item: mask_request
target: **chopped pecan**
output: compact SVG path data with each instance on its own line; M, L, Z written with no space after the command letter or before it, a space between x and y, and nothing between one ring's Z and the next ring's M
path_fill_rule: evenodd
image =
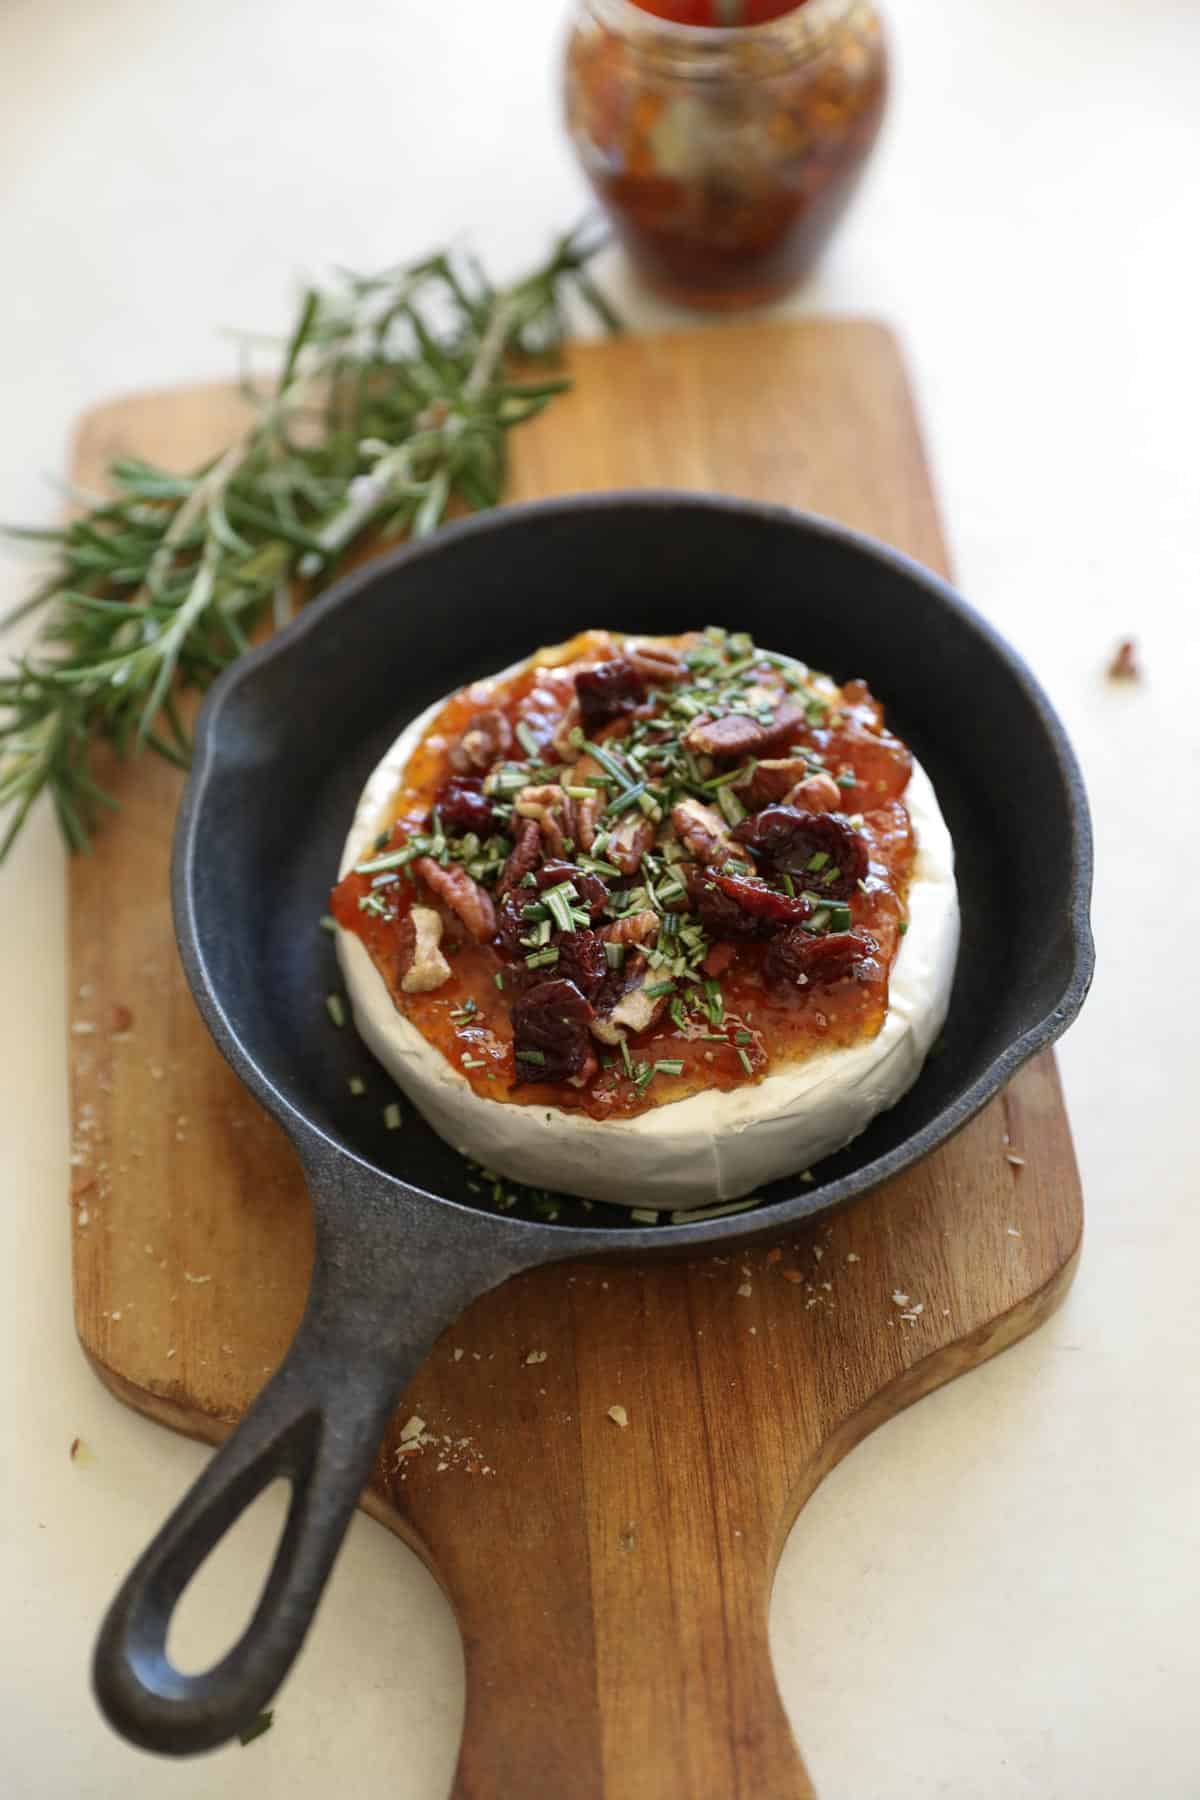
M633 985L624 985L624 991L618 990L613 1003L591 1025L592 1034L603 1043L617 1046L627 1033L635 1035L652 1027L667 1006L667 995L648 995L646 987L655 985L657 977L653 971L638 978ZM601 1006L607 997L601 995Z
M797 784L786 797L786 804L803 811L814 813L828 813L838 811L843 799L842 791L832 777L823 772L808 776Z
M660 927L659 914L648 908L631 914L627 914L604 928L603 935L606 941L618 944L633 945L648 943L657 937Z
M595 1015L591 1004L572 981L560 977L539 983L516 1001L512 1010L517 1082L566 1081L584 1075L592 1058L589 1041L589 1027Z
M633 663L624 657L617 657L580 672L574 678L583 727L590 734L612 719L632 713L645 699L645 684Z
M520 885L525 875L534 871L542 860L541 835L536 819L522 820L518 828L513 848L500 874L497 885L497 892L502 896Z
M529 786L519 791L514 803L514 812L522 818L536 820L550 856L563 857L566 838L571 834L570 800L560 785Z
M688 730L683 739L685 746L691 750L718 758L767 757L786 746L793 737L801 734L807 722L803 709L790 700L783 700L773 721L765 725L745 714L731 713L716 719L698 719Z
M797 928L785 932L774 938L768 947L764 964L764 975L768 982L789 984L809 988L829 986L846 979L870 980L879 978L882 969L875 959L878 944L867 932L855 931L816 935Z
M676 804L672 811L672 823L678 837L696 860L705 865L720 865L737 853L721 813L689 795Z
M490 831L493 821L493 802L484 792L480 779L455 775L448 778L439 790L435 804L444 826L456 831L473 831L484 836Z
M683 739L685 747L695 752L723 758L740 758L755 753L761 744L762 729L750 715L730 713L721 719L698 719L690 726Z
M687 666L680 654L667 646L651 643L626 642L624 653L645 682L652 686L667 686L682 680L688 673Z
M735 839L749 848L755 856L776 871L789 873L823 898L847 898L869 869L868 845L845 818L829 813L817 814L786 806L771 807L742 821L734 830Z
M605 858L627 876L635 874L639 869L644 853L652 847L655 839L655 828L647 818L637 813L625 815L610 836L605 851Z
M808 774L808 765L802 757L764 760L758 762L734 783L735 792L750 811L757 811L769 805L782 802Z
M448 758L451 767L461 773L484 772L511 748L514 734L503 712L493 709L481 713L472 718L457 744L451 749Z
M398 969L401 973L400 987L404 993L417 994L436 990L451 976L451 968L440 948L443 932L443 919L434 909L414 904L400 924L399 933Z
M478 942L488 942L496 933L496 916L491 899L484 888L471 877L461 865L453 864L444 866L428 856L416 859L413 866L415 872L439 899L443 900L457 915L471 936Z

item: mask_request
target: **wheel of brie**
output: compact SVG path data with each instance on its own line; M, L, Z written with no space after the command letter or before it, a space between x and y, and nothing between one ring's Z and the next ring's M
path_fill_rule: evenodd
M455 1149L506 1178L603 1202L674 1211L737 1199L844 1146L912 1085L946 1015L960 934L953 850L932 786L860 680L841 685L734 632L712 629L657 640L592 630L451 696L408 725L368 782L349 833L332 902L343 975L359 1034L430 1124Z

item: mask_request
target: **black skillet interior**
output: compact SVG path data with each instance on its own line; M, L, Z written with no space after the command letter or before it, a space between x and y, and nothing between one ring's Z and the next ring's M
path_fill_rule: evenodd
M406 1105L404 1130L388 1131L382 1113L395 1090L350 1030L331 1028L324 997L339 984L330 936L317 927L363 781L405 723L438 696L589 625L663 634L716 622L843 678L864 676L932 777L954 838L963 917L962 954L944 1042L909 1095L846 1150L819 1165L814 1185L779 1180L762 1197L810 1216L913 1160L966 1120L1034 1050L1058 1035L1081 1005L1090 975L1088 818L1080 777L1057 720L1023 664L938 580L900 557L838 528L779 509L692 495L641 493L573 498L492 514L358 573L228 680L200 736L208 767L191 869L193 926L208 985L222 996L229 1039L290 1109L377 1169L451 1201L491 1208L475 1174ZM558 1225L620 1232L622 1249L682 1228L667 1225L632 1233L623 1209L561 1202ZM367 1097L351 1097L348 1079L365 1077Z

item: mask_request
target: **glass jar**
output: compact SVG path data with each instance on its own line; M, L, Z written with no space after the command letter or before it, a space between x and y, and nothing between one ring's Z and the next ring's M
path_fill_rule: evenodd
M578 0L566 50L565 78L567 127L585 172L639 270L651 286L676 302L728 310L773 299L791 287L814 264L853 193L879 129L886 99L887 56L880 18L871 0L806 0L766 23L724 28L675 23L630 0Z

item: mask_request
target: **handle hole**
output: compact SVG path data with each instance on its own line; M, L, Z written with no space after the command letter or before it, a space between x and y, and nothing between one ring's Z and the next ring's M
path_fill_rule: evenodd
M249 1504L205 1558L186 1585L171 1615L166 1645L168 1659L179 1673L190 1676L207 1672L240 1640L259 1604L286 1524L293 1488L290 1478L281 1476L268 1483Z

